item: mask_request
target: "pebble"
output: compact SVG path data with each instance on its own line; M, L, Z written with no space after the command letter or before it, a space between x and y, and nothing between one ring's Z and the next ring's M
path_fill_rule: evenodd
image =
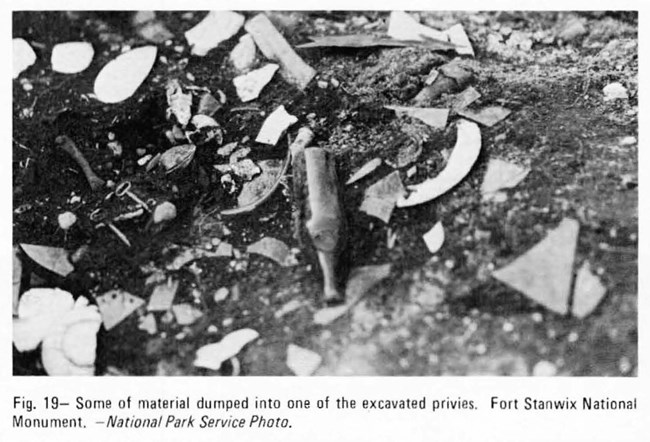
M622 138L619 143L622 146L628 146L636 144L637 141L636 137L632 136L627 136L623 138Z
M214 302L217 303L223 301L227 298L229 294L229 290L225 287L222 287L218 289L217 290L213 296Z
M476 354L480 355L484 355L487 351L487 348L485 344L481 343L475 347L475 350Z
M542 360L537 363L534 367L532 372L533 376L544 376L546 377L551 376L555 376L557 373L557 367L552 363L548 361Z
M58 215L58 223L60 228L65 231L67 230L71 227L76 223L77 219L76 215L74 213L67 211L69 212L65 212Z
M509 333L513 331L514 330L514 326L513 324L509 322L505 322L502 327L504 332Z
M577 332L573 331L568 335L567 341L568 339L568 342L573 343L577 341L579 337L579 335Z
M233 323L234 322L233 318L225 318L222 322L223 327L230 327Z
M541 313L537 312L536 312L531 315L531 319L536 323L541 323L543 320L543 316Z
M209 333L212 334L214 334L218 332L218 327L213 324L212 324L205 330Z
M620 99L628 100L628 94L626 89L620 82L614 82L609 84L603 88L604 100L609 101Z
M317 84L319 88L324 89L326 89L327 88L329 83L328 82L323 80L319 80Z
M625 356L624 356L619 359L618 366L620 372L624 374L626 374L630 372L632 368L632 365L630 359Z

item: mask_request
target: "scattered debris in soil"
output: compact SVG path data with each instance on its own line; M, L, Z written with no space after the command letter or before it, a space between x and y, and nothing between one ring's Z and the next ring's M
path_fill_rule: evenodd
M637 376L638 124L638 19L634 12L305 11L235 12L14 11L13 16L13 242L14 375L152 375L555 375Z

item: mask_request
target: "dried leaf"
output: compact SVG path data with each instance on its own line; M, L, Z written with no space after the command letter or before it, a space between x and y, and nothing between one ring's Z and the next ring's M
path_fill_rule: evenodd
M168 102L167 116L174 115L179 124L184 127L189 123L191 117L192 95L191 93L184 93L180 84L175 78L167 83L166 92L167 104Z
M176 146L169 149L162 154L159 160L159 164L164 168L167 173L170 173L184 168L188 166L194 157L196 150L196 146L192 144L186 144L184 145Z
M256 142L275 146L279 139L290 126L298 121L297 117L289 114L286 110L283 105L281 105L269 115L264 122L256 138Z
M434 254L437 253L442 246L445 238L443 224L439 221L426 233L422 236L430 252Z
M247 247L247 252L264 256L274 261L284 267L288 267L296 265L297 263L295 256L286 244L281 241L271 237L265 237Z
M367 35L337 35L335 36L309 36L312 42L299 45L297 47L302 49L326 47L357 48L380 47L422 47L431 50L446 50L455 49L454 45L444 41L431 40L427 39L423 40L403 40L386 37Z
M410 40L421 41L427 39L431 39L446 42L449 40L447 33L437 30L421 24L410 15L403 11L392 11L389 20L387 35L392 38L400 40Z
M426 108L395 106L385 106L385 108L393 110L399 115L402 114L417 119L434 128L435 129L444 129L447 123L447 119L449 115L449 109Z
M245 20L243 15L230 11L210 11L204 18L204 19L191 29L185 32L185 36L189 44L192 48L192 55L205 56L210 50L215 48L221 43L229 39L238 33Z
M190 304L186 303L181 304L173 305L172 310L177 323L182 326L191 325L203 316L202 312Z
M369 290L390 275L391 267L390 263L382 265L374 265L354 268L350 273L346 287L345 304L340 306L324 308L316 312L314 316L314 323L321 325L327 325L346 313L367 294Z
M382 160L379 158L374 158L365 164L359 169L347 180L346 185L348 185L360 180L368 175L378 168L382 164Z
M487 170L481 186L481 192L483 196L483 200L491 199L497 191L508 188L512 188L519 184L530 172L530 168L525 168L509 162L499 159L491 159L488 164Z
M91 64L94 54L92 44L85 42L67 42L55 45L52 50L51 59L52 69L56 72L71 74L84 71Z
M246 72L253 66L256 56L256 46L253 38L250 34L246 34L239 38L239 42L232 50L229 57L231 62L236 70L240 72Z
M21 244L21 247L30 259L44 268L64 277L71 273L75 269L69 260L67 251L61 248L52 247L39 245Z
M582 319L592 313L604 297L606 292L606 288L601 282L599 278L591 272L591 267L589 261L585 261L579 270L576 276L575 285L573 295L572 314L577 317Z
M474 57L474 52L470 41L462 25L460 24L456 24L448 29L444 32L448 37L450 42L456 45L456 52L460 55L469 55Z
M296 376L309 376L313 374L322 362L322 357L313 351L303 348L293 344L289 344L287 351L287 357L286 364Z
M107 103L118 103L132 96L147 77L156 59L157 49L155 46L144 46L129 51L120 55L105 65L96 77L94 84L94 92L98 100Z
M271 22L266 15L260 13L248 21L245 26L246 31L253 37L257 46L267 59L273 60L279 63L281 67L281 74L286 81L303 91L316 74L315 70L305 63L303 59L298 55Z
M555 312L561 314L567 314L574 258L580 224L575 220L565 217L557 228L549 232L545 238L525 253L506 266L493 272L494 277Z
M459 115L479 123L487 127L491 127L507 117L511 112L511 111L500 106L490 106L476 111L468 109L463 109L458 111Z
M259 333L252 329L240 329L225 336L222 340L217 343L209 344L202 347L197 350L194 366L216 370L220 368L223 362L237 355L245 345L258 338Z
M478 126L474 123L464 120L458 122L457 131L457 140L446 166L436 177L427 180L417 185L409 186L409 188L412 192L408 197L397 200L397 207L407 207L412 206L433 200L448 191L456 185L468 174L479 155L481 146L481 135Z
M370 215L379 218L387 224L397 201L404 196L405 191L398 171L395 171L367 188L364 195L364 199L361 205L360 210Z
M148 307L147 306L148 311L165 311L169 310L173 303L174 298L178 289L179 282L170 278L166 283L160 284L155 287L149 300Z
M106 330L112 329L139 308L144 305L145 301L127 292L120 290L112 290L96 298L97 304Z
M30 66L33 65L37 58L35 53L29 44L23 38L15 38L13 41L13 47L12 51L13 55L13 78L15 79L25 70Z

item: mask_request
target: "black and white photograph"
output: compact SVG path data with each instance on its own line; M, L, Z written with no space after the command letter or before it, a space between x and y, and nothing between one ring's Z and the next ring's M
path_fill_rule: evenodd
M139 377L151 376L632 377L638 377L638 325L639 149L638 15L637 11L217 10L20 10L12 10L12 240L13 252L12 377L49 376Z

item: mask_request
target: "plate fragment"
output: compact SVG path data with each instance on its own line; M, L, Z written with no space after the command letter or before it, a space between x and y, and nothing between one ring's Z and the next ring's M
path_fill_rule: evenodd
M564 218L558 227L550 231L545 238L525 253L506 266L492 273L495 278L515 289L554 312L561 314L567 313L575 253L579 230L579 222L570 218Z

